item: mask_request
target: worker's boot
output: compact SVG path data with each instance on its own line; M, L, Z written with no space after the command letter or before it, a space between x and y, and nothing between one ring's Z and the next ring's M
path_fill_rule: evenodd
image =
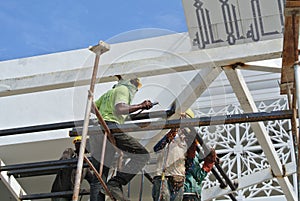
M113 178L108 181L107 186L112 195L116 200L121 201L130 201L130 199L126 196L124 195L122 187L121 180L120 182L117 178Z

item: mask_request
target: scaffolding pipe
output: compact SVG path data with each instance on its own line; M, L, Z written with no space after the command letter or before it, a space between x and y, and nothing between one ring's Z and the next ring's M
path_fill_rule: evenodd
M74 191L62 191L60 192L45 193L31 194L26 195L22 195L18 198L21 200L33 200L40 199L53 198L57 198L69 196L72 196L73 192ZM89 195L90 193L89 191L85 190L81 190L79 194L80 195Z
M142 169L142 172L140 184L139 200L140 201L142 201L143 190L144 184L144 179L145 175L144 177L144 172Z
M148 122L133 123L129 123L118 125L108 125L112 133L131 132L143 131L156 130L169 129L183 127L196 127L227 124L232 124L249 122L266 121L280 120L287 119L292 119L292 110L283 110L281 111L251 113L237 114L222 116L206 117L181 119L152 121ZM89 135L98 134L101 127L97 126L89 127ZM82 132L82 128L76 128L69 132L70 136L76 136Z
M47 124L31 126L15 128L0 130L0 137L5 136L19 134L24 134L38 132L44 131L55 130L71 128L75 127L78 125L82 125L83 123L83 121L70 121L66 122L56 123L51 124Z
M9 176L13 175L17 178L19 178L24 177L21 175L26 175L26 174L35 172L37 175L40 172L48 171L52 171L57 173L58 170L62 169L66 169L70 168L71 169L75 168L75 165L74 167L67 165L58 165L60 166L43 167L27 169L12 170L7 172L8 177Z
M10 165L0 166L0 172L3 171L7 171L7 174L18 177L18 178L43 175L56 174L56 170L60 169L71 168L69 167L76 168L76 164L78 160L76 158L74 159L59 160L51 161L47 161L31 163L16 164ZM149 180L149 182L153 183L152 178L145 170L144 173L145 177ZM84 168L89 167L87 163L84 163ZM87 159L91 160L91 157ZM155 162L152 163L155 164Z
M79 154L76 172L75 182L74 186L74 190L72 199L73 201L77 201L78 200L78 196L80 189L81 178L82 174L82 170L86 145L86 141L87 137L89 123L91 112L93 101L94 89L95 87L97 74L99 65L100 57L101 54L109 50L109 46L103 42L101 41L100 40L99 44L90 48L88 48L96 54L95 59L93 71L90 86L90 88L88 92L87 102L86 107L84 119L82 137Z
M170 108L171 109L166 110L150 112L145 112L133 114L129 114L125 120L126 121L131 121L140 120L156 118L161 118L166 119L171 116L175 113L176 105L174 104L172 104Z
M130 198L131 184L131 183L130 181L127 185L127 196L130 200Z
M295 91L297 102L297 103L299 109L300 103L300 81L299 83L300 75L300 69L299 62L298 62L294 64L294 71L296 91ZM298 129L296 133L297 149L297 176L298 194L299 199L300 197L300 156L300 139L299 134L300 136L300 132ZM298 109L298 117L300 117L300 110ZM299 118L298 120L298 125L300 125Z
M57 174L58 171L64 169L73 169L77 168L77 166L74 162L73 164L75 165L62 165L46 167L29 168L25 169L13 170L7 172L7 175L10 176L12 175L17 178L22 178L26 177L39 176L46 175ZM85 162L83 165L84 169L85 168L89 167Z
M109 129L105 121L101 115L95 103L93 101L92 107L97 117L98 121L102 126L104 130L104 138L102 144L101 158L100 161L99 174L102 175L103 171L104 160L105 158L105 154L107 139L108 138L111 143L111 144L116 145L116 142Z
M80 121L71 121L63 122L48 124L39 125L23 127L6 129L0 130L0 136L5 136L19 134L24 134L38 132L54 130L65 129L77 127L79 125L83 125L83 120L78 120ZM150 112L145 112L138 114L132 114L125 120L127 121L140 120L144 119L157 118L166 118L174 114L175 111L172 109L168 110L166 110ZM95 123L91 120L90 119L89 125L93 125Z
M68 165L77 163L77 158L72 158L74 159L56 160L47 161L37 162L28 163L16 164L10 165L0 166L0 171L8 171L22 169L36 168L40 167L53 166L64 165Z

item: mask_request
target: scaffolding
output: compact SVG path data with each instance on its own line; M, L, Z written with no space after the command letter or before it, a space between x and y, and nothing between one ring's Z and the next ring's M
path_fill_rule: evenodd
M242 102L246 99L247 101L243 103L244 114L222 116L206 117L180 120L176 119L169 119L164 121L129 123L115 127L111 127L107 126L93 102L94 88L98 70L100 55L109 50L109 46L102 42L97 45L89 49L96 54L91 82L88 94L84 120L76 122L62 122L51 124L19 128L0 130L0 136L4 136L18 134L66 128L73 128L77 125L83 125L82 128L77 128L70 131L70 136L82 135L82 141L78 160L58 161L47 161L38 163L34 163L10 165L1 165L1 173L5 172L7 176L12 176L20 178L25 177L52 174L58 169L65 168L69 168L71 164L76 164L77 169L76 184L73 192L65 192L27 195L20 194L18 198L22 200L58 197L66 195L73 195L73 201L77 201L79 195L88 195L89 191L80 189L81 171L83 167L91 167L95 173L98 172L97 177L109 196L114 200L101 177L104 154L100 162L101 165L99 170L94 169L88 158L84 154L86 144L87 136L95 134L102 128L105 138L102 147L103 155L107 140L114 144L114 140L110 133L124 132L128 132L169 129L183 127L197 127L224 124L231 124L247 122L252 122L253 130L260 134L258 137L264 151L267 151L271 167L268 171L271 170L272 174L270 177L277 178L288 200L296 200L288 181L287 176L295 173L295 164L289 164L280 166L279 157L269 157L274 154L274 148L270 147L271 142L267 137L262 125L262 121L290 119L293 133L297 147L297 163L296 170L298 177L298 199L300 195L299 189L300 185L299 179L300 175L299 157L300 149L299 143L298 118L300 113L296 106L300 106L299 89L300 91L299 82L300 71L298 58L299 12L300 3L296 1L286 1L286 16L282 66L281 93L287 94L289 102L290 110L270 112L258 112L247 88L244 87L244 81L241 77L237 69L245 65L242 63L238 63L222 66L222 70L224 70L233 87L238 99ZM218 172L213 169L213 173L219 182L221 188L229 185L231 189L227 193L233 201L234 199L234 191L244 186L236 186L222 174L222 169L217 168ZM148 113L142 113L131 120L148 119L156 117L169 117L179 111L171 110ZM97 126L91 126L90 119L91 110L95 113L101 127ZM220 74L216 69L204 73L213 80ZM152 178L145 172L142 173L151 181ZM142 176L141 183L141 190L144 182L144 176ZM142 198L142 191L140 191L140 201Z
M206 117L187 119L164 120L153 122L149 125L151 121L130 123L119 125L117 128L113 126L108 126L107 129L117 133L121 131L129 132L138 131L146 131L187 127L193 131L194 127L223 124L230 124L248 122L254 122L270 120L292 119L293 112L290 109L285 111L277 111L269 112L251 113L223 116ZM9 177L11 176L18 178L30 177L43 175L54 174L60 169L73 168L78 168L78 164L79 159L72 159L68 160L59 160L38 162L32 163L1 166L1 171L6 173ZM238 187L238 184L231 181L219 165L216 163L217 170L214 169L211 171L220 184L220 188L226 188L228 184L233 193ZM19 200L32 200L37 199L52 198L70 195L73 195L73 191L69 191L65 192L42 193L27 195L20 195ZM25 133L30 131L35 132L43 130L43 128L48 129L50 125L40 125L38 130L34 129L37 127L25 127L14 130L9 129L5 130L1 130L0 134L13 135L14 131L20 134L20 130ZM142 117L149 117L144 119L152 120L150 118L152 113L157 114L172 114L171 110L162 111L145 113L138 114L141 116L135 116L136 119L142 119ZM67 122L64 128L73 128L70 132L69 136L74 137L83 132L83 128L75 128ZM92 135L99 133L99 129L104 129L103 127L92 124L89 124L90 126L87 134ZM98 172L89 161L87 157L83 155L83 164L82 168L88 167L93 168L93 171ZM89 195L89 190L79 188L76 196L83 195ZM194 134L203 146L203 141L199 135L197 135L194 129ZM151 183L152 179L147 172L142 172ZM57 129L61 128L62 123L58 123L56 128L52 125L52 129ZM231 200L236 200L233 194L229 193ZM96 174L98 175L99 182L103 181L100 174ZM290 175L290 168L288 168L287 175ZM208 149L204 143L204 150ZM142 176L142 182L142 186L144 181ZM104 181L101 185L105 185ZM142 187L140 194L142 194Z

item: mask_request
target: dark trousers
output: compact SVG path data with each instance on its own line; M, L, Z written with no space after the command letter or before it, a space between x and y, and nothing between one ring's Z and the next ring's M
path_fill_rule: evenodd
M183 197L183 201L201 201L201 197L196 195L184 195Z
M101 193L102 186L99 181L95 174L94 174L92 179L90 183L90 201L105 201L105 194ZM105 183L107 180L108 175L109 171L109 167L105 166L103 166L102 178ZM100 163L94 158L92 158L92 161L91 161L94 167L99 171L100 167Z
M162 181L160 176L157 176L153 178L152 195L153 201L182 201L183 193L184 189L183 188L185 187L181 187L180 189L174 189L173 185L172 184L168 178L164 178L166 179L163 181Z
M125 133L115 133L113 135L115 139L116 143L116 147L121 151L122 151L124 155L123 159L126 163L122 166L121 170L118 170L116 175L112 179L117 181L123 185L127 185L134 176L140 171L141 171L150 158L149 153L144 146L139 143L137 139L128 135ZM115 154L115 150L108 149L105 153L105 160L103 168L103 172L102 177L105 182L107 179L110 167ZM98 195L100 183L99 183L97 177L95 181L96 182L92 182L91 187L91 192L90 201L105 201L101 198L105 196L102 194ZM97 165L96 169L99 170L99 159L92 162ZM107 122L106 121L107 125L118 126L118 124L113 122ZM98 147L102 146L102 144Z
M141 171L150 158L149 153L144 146L139 143L137 139L125 133L115 133L117 134L113 134L113 135L115 139L117 148L121 151L122 151L124 155L123 160L126 162L123 167L119 170L114 178L115 179L119 180L122 185L127 185L134 176L140 171ZM118 126L118 124L114 122L105 122L109 125Z

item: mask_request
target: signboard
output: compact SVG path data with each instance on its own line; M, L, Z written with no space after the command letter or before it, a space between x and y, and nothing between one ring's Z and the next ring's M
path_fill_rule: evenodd
M187 22L188 30L192 45L194 49L205 49L215 47L233 45L271 39L279 38L283 37L284 21L284 10L285 0L183 0L183 5Z

